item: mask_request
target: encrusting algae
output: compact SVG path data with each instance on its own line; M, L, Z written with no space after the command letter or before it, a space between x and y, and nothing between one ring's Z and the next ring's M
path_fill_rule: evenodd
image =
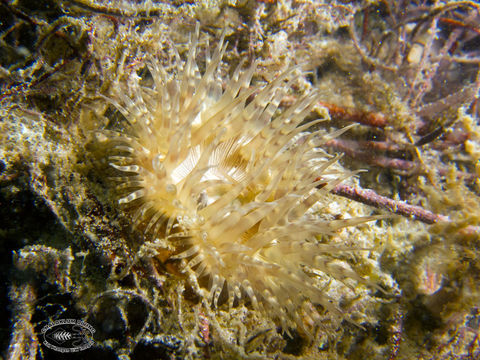
M168 66L174 70L168 73L157 58L152 57L147 65L154 82L152 87L142 86L135 73L108 98L128 121L128 128L122 131L103 131L97 135L108 147L110 165L121 172L117 189L123 194L118 202L128 209L136 226L143 230L147 239L162 245L164 240L175 246L170 259L182 259L182 268L192 271L197 280L208 279L207 300L217 307L224 292L230 309L236 300L246 296L253 306L276 320L284 331L297 326L309 335L310 331L305 325L317 322L319 315L311 304L321 304L325 309L340 316L341 312L333 300L317 287L305 268L323 273L339 281L349 278L365 282L354 270L336 262L335 255L352 249L345 246L327 243L323 236L332 234L339 229L377 219L373 216L344 219L322 219L310 209L324 198L338 183L354 174L334 167L339 157L331 157L318 147L336 134L321 135L319 131L306 131L323 119L302 123L318 100L315 92L305 95L281 113L276 113L280 102L301 70L298 66L284 72L265 86L251 86L251 80L256 68L255 62L245 71L242 61L224 87L218 69L227 45L222 36L211 58L207 49L204 73L200 72L197 61L199 25L188 46L188 54L184 62L176 51Z

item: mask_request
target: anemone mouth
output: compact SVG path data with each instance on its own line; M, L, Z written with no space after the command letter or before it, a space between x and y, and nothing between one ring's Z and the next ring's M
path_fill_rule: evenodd
M226 46L222 36L212 56L207 55L205 71L201 73L196 63L199 26L190 41L185 62L178 55L172 67L175 73L168 75L158 60L152 59L148 67L155 83L150 89L141 85L136 74L109 99L122 114L130 125L125 132L105 132L117 154L110 157L110 165L123 174L119 188L123 193L118 202L130 207L134 223L145 232L147 239L161 238L170 241L177 250L171 259L181 260L184 267L198 278L208 278L208 301L217 307L222 293L226 295L230 308L236 299L248 298L253 307L272 317L284 329L294 326L305 328L302 316L318 321L318 314L313 307L305 306L305 302L319 304L332 313L341 314L338 308L317 286L314 278L304 270L305 265L341 282L346 278L364 281L353 270L334 266L335 256L349 248L318 242L320 236L333 234L336 230L376 219L372 217L331 220L322 219L311 209L315 204L325 200L333 187L353 174L333 167L339 158L328 156L319 147L325 140L318 131L308 132L309 128L323 119L303 124L316 102L316 93L306 95L277 115L280 102L298 76L299 67L292 67L266 85L251 86L255 63L245 70L239 65L223 88L219 69Z

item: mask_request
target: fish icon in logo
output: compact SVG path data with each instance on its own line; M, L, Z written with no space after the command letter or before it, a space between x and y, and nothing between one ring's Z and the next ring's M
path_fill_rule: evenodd
M54 332L50 334L47 335L48 338L53 341L57 343L57 344L61 344L68 340L71 340L72 338L72 333L63 329L64 328L59 328Z

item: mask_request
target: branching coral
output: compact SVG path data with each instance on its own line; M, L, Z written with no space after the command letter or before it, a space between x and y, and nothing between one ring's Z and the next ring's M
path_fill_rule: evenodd
M129 125L125 131L103 131L98 138L107 143L112 154L109 158L111 166L121 172L119 189L123 194L118 202L128 208L137 227L143 230L149 239L166 240L175 247L171 258L179 260L199 279L209 279L206 297L216 307L225 300L231 308L237 299L248 297L253 307L268 313L284 330L298 326L308 333L305 323L317 322L319 315L308 302L321 305L332 313L339 314L338 308L307 273L305 267L319 271L339 281L349 278L363 281L353 269L338 264L336 256L350 250L347 246L326 243L323 238L339 229L373 220L376 216L345 219L321 219L311 208L320 201L338 184L353 174L332 166L338 159L325 153L318 147L336 134L321 136L319 132L305 132L323 119L301 124L315 105L316 93L307 94L281 113L276 113L281 100L301 72L299 67L292 67L265 86L249 86L256 67L254 63L245 71L241 62L223 89L220 74L221 60L227 46L222 37L211 58L207 50L204 74L196 63L199 27L189 43L186 61L182 60L176 49L167 67L174 70L168 72L158 59L152 58L147 65L154 82L151 87L142 85L137 74L131 75L126 85L119 85L109 100L125 117Z

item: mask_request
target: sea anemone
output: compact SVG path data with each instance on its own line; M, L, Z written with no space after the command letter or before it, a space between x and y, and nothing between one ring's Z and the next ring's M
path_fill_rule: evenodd
M182 59L174 45L171 50L174 54L165 66L156 56L149 59L147 66L153 80L150 86L143 84L136 72L108 98L129 124L121 131L103 130L103 137L115 154L109 157L109 164L121 173L119 204L125 204L137 228L142 230L149 241L167 241L174 250L170 259L177 259L182 266L206 284L204 295L213 307L226 303L231 307L241 298L248 299L253 308L262 311L284 329L299 327L308 332L305 323L317 322L319 316L312 304L316 304L333 313L339 313L338 307L317 285L314 274L321 272L334 279L341 281L350 278L363 281L351 268L337 265L336 255L352 249L325 241L327 237L339 229L372 220L374 216L345 219L323 219L311 209L316 204L325 200L332 188L352 174L334 166L338 158L326 154L319 147L334 134L324 135L319 131L306 131L323 119L303 123L315 105L317 97L315 93L306 94L285 110L279 111L280 101L302 73L301 66L293 66L266 85L251 86L252 78L256 70L255 62L245 70L242 61L229 79L222 80L220 69L227 45L222 35L212 56L206 51L204 71L200 71L197 61L199 26L189 42L186 58Z

